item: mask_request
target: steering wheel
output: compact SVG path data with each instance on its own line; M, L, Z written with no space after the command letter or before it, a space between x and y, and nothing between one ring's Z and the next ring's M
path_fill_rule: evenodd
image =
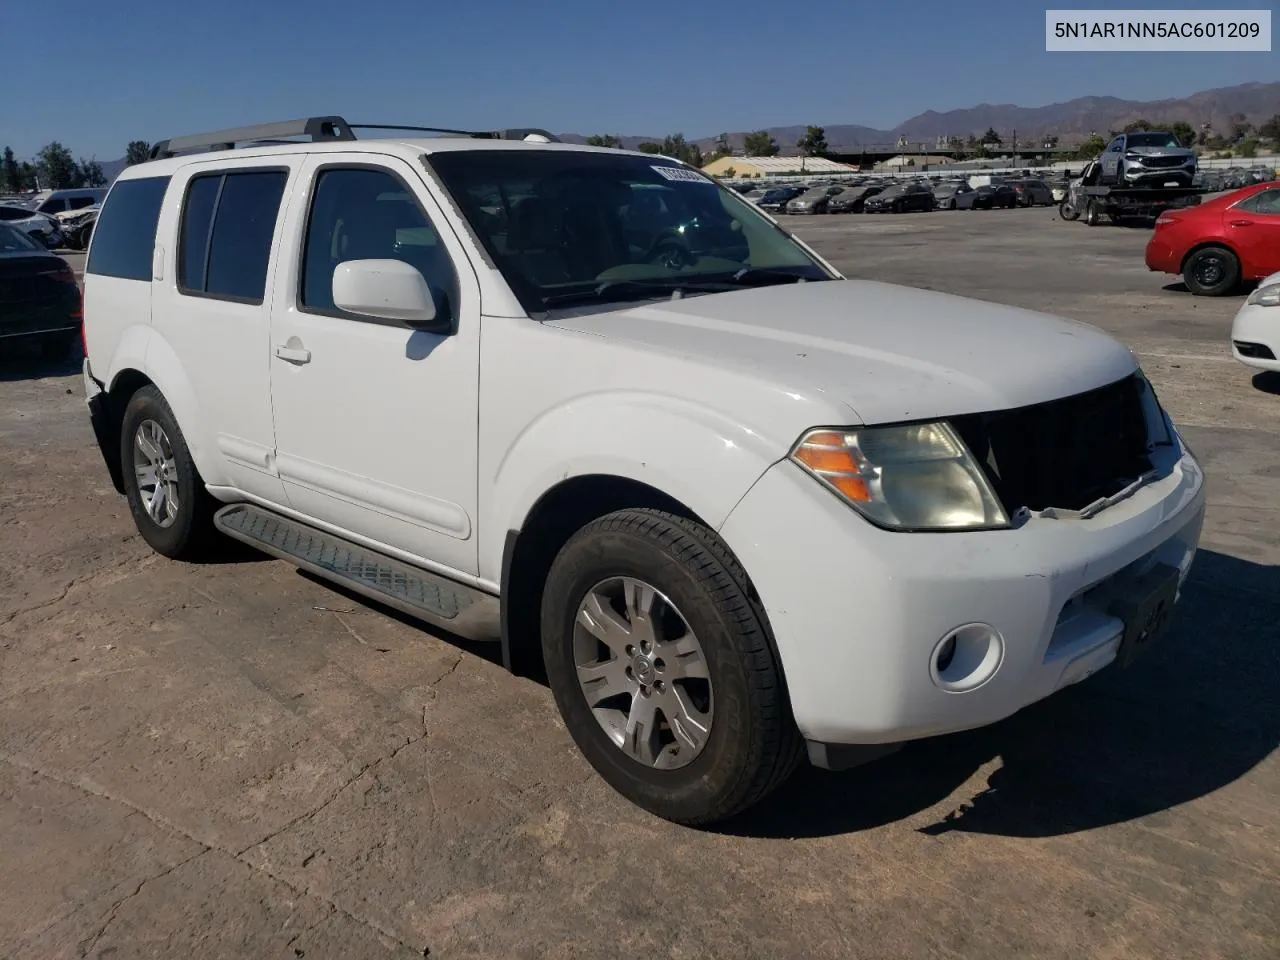
M675 270L692 265L697 261L692 252L684 242L673 234L666 234L658 237L644 256L644 262L662 266Z

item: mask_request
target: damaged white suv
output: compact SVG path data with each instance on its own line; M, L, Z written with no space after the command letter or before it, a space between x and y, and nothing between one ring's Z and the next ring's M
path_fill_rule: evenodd
M85 278L86 393L106 461L146 540L166 557L194 557L218 530L460 636L498 640L510 670L545 674L570 734L600 775L634 802L670 820L701 824L734 815L776 788L804 756L821 767L846 767L908 740L988 724L1149 645L1165 626L1197 546L1203 515L1203 477L1127 348L1089 326L986 303L843 277L759 210L690 167L664 157L561 144L538 132L356 140L345 120L330 117L173 140L115 182L94 234Z

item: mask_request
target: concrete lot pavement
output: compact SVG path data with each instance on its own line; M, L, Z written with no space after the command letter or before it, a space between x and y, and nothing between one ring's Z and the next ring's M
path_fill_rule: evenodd
M1280 953L1280 489L1280 383L1232 362L1225 338L1239 299L1199 300L1141 266L1146 231L1062 223L1050 209L789 219L787 224L848 273L1040 309L1099 324L1132 345L1211 476L1206 534L1172 635L1129 670L1105 672L992 728L916 744L890 759L839 776L805 769L769 803L717 832L695 832L654 819L617 798L576 753L545 688L503 673L493 651L442 638L263 557L229 549L224 563L184 566L153 556L138 536L95 451L74 367L43 368L34 355L0 360L0 905L0 957L428 957L917 958L932 957L1269 958Z

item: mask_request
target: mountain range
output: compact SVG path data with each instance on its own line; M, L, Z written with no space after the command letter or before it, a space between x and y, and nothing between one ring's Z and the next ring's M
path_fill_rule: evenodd
M1204 91L1182 98L1138 102L1109 96L1089 96L1039 107L1024 107L1011 104L985 104L943 112L928 110L888 130L850 124L824 124L826 140L832 151L861 146L894 144L904 136L911 144L933 143L938 137L980 135L992 127L1007 141L1015 130L1019 140L1033 141L1049 135L1057 136L1062 146L1076 145L1095 131L1105 137L1110 130L1118 130L1131 121L1144 119L1161 126L1184 120L1198 130L1207 122L1216 133L1228 133L1234 115L1243 115L1246 121L1256 126L1280 113L1280 82L1252 83ZM795 143L806 133L806 124L766 128L785 154L797 153ZM623 146L632 149L644 142L662 142L663 135L653 136L622 136ZM728 133L731 148L741 151L747 131ZM692 139L707 153L716 147L715 135ZM585 136L567 133L561 137L570 142L584 142Z
M853 124L825 124L825 137L833 153L864 146L894 144L903 136L911 143L933 143L937 137L980 135L992 127L1007 140L1014 130L1020 139L1030 142L1048 135L1058 136L1063 147L1081 142L1095 130L1104 136L1134 120L1144 119L1161 126L1184 120L1198 130L1208 123L1215 132L1227 133L1234 117L1242 114L1247 122L1257 126L1280 113L1280 82L1257 82L1200 92L1183 98L1136 102L1108 96L1089 96L1039 107L1025 107L1009 104L980 104L974 107L943 112L928 110L888 130ZM796 142L806 133L807 124L767 127L783 154L797 154ZM643 136L621 135L622 145L631 150L646 142L662 142L664 135ZM124 158L100 163L109 182L113 181L126 164ZM726 134L733 151L741 152L747 131ZM693 139L707 154L716 148L716 135ZM587 135L570 133L558 135L566 142L584 143Z

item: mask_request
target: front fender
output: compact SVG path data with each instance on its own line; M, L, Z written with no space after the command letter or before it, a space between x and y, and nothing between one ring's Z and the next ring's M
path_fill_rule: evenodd
M579 396L540 415L519 433L491 472L491 483L480 482L490 492L480 527L479 575L495 582L499 579L506 531L522 528L532 508L547 491L565 480L578 476L607 475L645 483L678 501L716 530L754 483L785 451L776 441L762 437L725 412L665 395L636 392L609 392Z
M126 328L108 366L104 381L112 391L127 371L135 370L148 378L164 396L177 420L194 462L206 484L219 485L228 482L209 434L193 387L178 357L166 340L152 326L139 324Z

